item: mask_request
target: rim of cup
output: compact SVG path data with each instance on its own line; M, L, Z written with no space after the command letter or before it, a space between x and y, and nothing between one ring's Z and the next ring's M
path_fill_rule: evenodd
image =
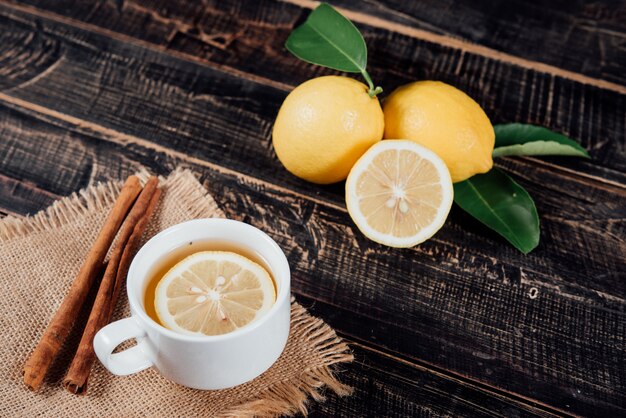
M145 284L138 296L134 285L128 286L128 279L133 277L141 259L150 255L150 251L158 242L179 229L191 224L222 223L232 225L232 228L240 228L258 236L269 246L279 259L278 263L285 265L288 281L290 276L290 270L287 258L282 250L274 240L261 230L249 224L231 219L217 218L203 218L184 222L171 226L155 235L142 246L133 259L127 275L127 295L131 309L131 316L138 316L146 324L158 332L174 339L192 342L221 341L231 339L253 331L275 315L281 305L289 300L289 286L284 283L277 283L279 290L275 302L268 312L248 325L228 333L217 335L192 335L179 333L166 328L155 321L146 313L141 298L145 290ZM284 279L275 278L281 273L272 269L271 274L277 282ZM226 240L228 238L218 238Z

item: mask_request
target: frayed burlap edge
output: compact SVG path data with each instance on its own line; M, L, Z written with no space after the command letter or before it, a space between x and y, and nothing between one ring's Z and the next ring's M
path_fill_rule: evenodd
M120 183L106 182L80 191L57 201L47 208L34 215L21 218L8 216L0 221L0 241L6 241L33 233L41 232L49 229L61 227L78 217L82 217L90 212L100 210L113 204L120 190Z
M320 351L319 356L326 362L324 366L303 370L303 374L295 380L289 379L260 392L257 399L245 401L220 415L226 418L248 416L269 416L292 415L299 412L306 416L309 397L316 401L324 401L323 391L326 387L340 396L346 396L352 392L352 388L338 381L334 374L336 364L353 362L354 357L349 347L336 334L334 330L326 325L321 319L310 316L307 311L292 298L292 324L298 323L304 325L299 332L308 334L306 339ZM93 211L106 208L113 204L123 183L110 181L89 187L57 201L47 208L33 215L20 218L9 216L0 220L0 242L6 241L53 228L58 228ZM167 177L168 192L187 202L188 207L194 216L203 216L208 206L212 212L225 216L210 194L197 180L196 176L188 169L178 168ZM151 174L144 169L136 174L143 183L147 180ZM160 175L161 185L167 179Z
M55 202L50 206L34 215L21 218L10 216L0 220L0 242L62 226L93 211L102 210L113 204L118 195L123 183L119 182L108 182L95 185L72 194ZM224 216L223 213L207 190L197 181L196 177L189 169L178 168L167 178L159 176L161 184L168 179L168 192L172 193L189 204L189 208L194 216L198 216L207 210L207 203L211 210ZM144 169L135 174L144 184L150 176L149 172Z
M308 412L307 407L309 396L317 402L326 400L321 390L326 387L340 396L346 396L352 392L352 388L338 381L334 374L335 372L333 365L353 361L354 357L349 348L336 334L334 330L327 326L321 319L310 316L307 311L292 298L292 325L297 324L303 325L299 332L307 335L307 340L320 351L320 356L325 361L325 366L303 370L303 374L296 380L292 379L281 382L263 391L258 395L259 399L246 402L234 407L219 416L226 418L237 417L271 416L290 415L299 412L306 416Z
M196 175L188 169L182 168L178 168L167 177L159 176L160 183L163 184L167 181L167 193L174 195L176 199L185 202L193 217L199 217L206 216L206 211L225 217L225 215L219 207L211 195L200 183ZM151 176L145 169L136 174L143 183Z

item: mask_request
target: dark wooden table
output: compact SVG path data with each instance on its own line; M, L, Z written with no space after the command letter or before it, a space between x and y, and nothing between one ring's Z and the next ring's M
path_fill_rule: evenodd
M337 0L333 2L361 29L369 47L371 76L389 92L398 85L420 79L438 79L457 86L478 100L494 123L518 121L543 125L575 137L591 154L592 160L545 158L514 158L498 160L534 196L542 223L541 244L525 257L456 208L435 238L413 249L391 249L372 243L360 234L345 211L342 186L319 187L290 176L276 159L271 144L271 127L281 102L292 88L307 79L332 72L297 60L282 47L288 34L316 4L307 0L268 1L110 0L0 1L0 216L32 214L64 196L101 180L121 179L144 166L162 175L182 164L196 171L228 216L259 226L273 236L287 253L293 270L293 290L297 299L330 324L352 345L357 361L343 368L341 378L356 388L352 397L338 398L329 393L326 403L312 405L313 415L344 416L517 416L570 414L605 417L626 416L626 6L624 2L571 0L553 2L424 0L418 2Z

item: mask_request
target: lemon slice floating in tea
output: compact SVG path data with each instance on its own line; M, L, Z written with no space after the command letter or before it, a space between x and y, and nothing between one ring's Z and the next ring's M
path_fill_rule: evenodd
M165 327L181 333L196 335L218 335L228 333L247 325L265 314L275 302L276 294L273 280L265 269L256 263L236 253L220 251L202 251L189 256L181 261L165 274L157 286L155 296L155 307L158 318Z
M411 247L428 239L443 226L451 207L453 199L453 188L450 174L443 160L427 148L408 140L385 140L374 145L360 158L352 169L346 182L346 202L348 211L354 222L364 235L376 242L393 247Z

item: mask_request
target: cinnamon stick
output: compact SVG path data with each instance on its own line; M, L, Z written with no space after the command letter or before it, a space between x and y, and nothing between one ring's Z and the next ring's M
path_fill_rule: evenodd
M148 221L158 201L161 191L156 188L158 181L156 177L152 177L147 183L128 216L123 226L103 277L85 329L76 353L63 383L64 387L71 393L82 395L86 394L88 380L95 357L93 346L93 340L96 333L110 321L110 317L113 311L121 285L126 277L132 256L137 248Z
M61 305L48 326L38 344L26 363L23 370L24 382L31 390L38 390L60 348L70 331L75 320L102 265L104 259L120 227L142 188L137 177L131 175L125 183L117 199L77 275Z
M161 195L161 190L157 189L154 194L144 215L135 228L125 248L118 268L112 302L104 325L108 324L115 308L116 301L121 287L127 277L128 271L133 257L139 246L142 237L148 222L158 203L158 201Z

